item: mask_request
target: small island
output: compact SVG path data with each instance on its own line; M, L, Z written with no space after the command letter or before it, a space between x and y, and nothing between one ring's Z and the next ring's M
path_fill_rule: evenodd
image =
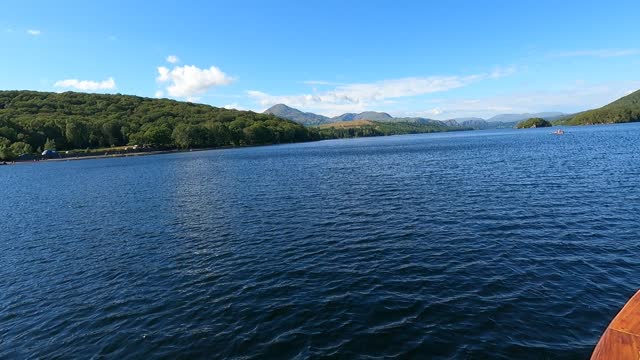
M527 128L532 128L551 127L552 123L542 118L530 118L521 122L516 125L516 128L520 129Z

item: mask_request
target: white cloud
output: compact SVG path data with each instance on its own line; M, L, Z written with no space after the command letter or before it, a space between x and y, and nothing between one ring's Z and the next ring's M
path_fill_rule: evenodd
M239 103L231 103L233 104L228 104L223 106L223 108L228 109L244 110L248 110L246 109L238 104Z
M161 90L159 90L155 92L154 97L158 98L162 98L164 96L164 92Z
M39 30L35 29L29 29L25 32L30 35L35 36L41 35L43 33Z
M307 111L312 111L331 116L338 115L347 112L357 112L366 110L368 105L362 102L358 103L353 103L349 102L345 103L330 102L330 101L323 102L322 98L315 95L294 95L274 96L260 91L250 90L246 94L255 101L262 107L266 108L279 103L283 103L290 106Z
M511 75L515 72L515 67L497 69L491 72L462 76L445 76L413 77L385 80L369 83L359 83L338 85L332 90L309 94L281 95L272 95L264 92L252 90L246 93L262 106L269 106L279 103L283 103L287 105L304 109L324 111L330 115L335 115L347 111L360 111L385 104L394 99L416 96L447 91L464 87L476 82L488 79L494 79Z
M555 53L550 56L552 57L598 57L602 58L627 56L640 54L640 49L601 49L599 50L587 50L571 51Z
M402 116L418 116L431 117L442 120L460 117L481 117L486 118L503 113L530 113L550 111L559 111L567 113L572 113L601 107L629 93L629 89L640 89L640 81L627 81L601 84L591 84L583 83L552 91L535 91L514 93L482 98L464 99L440 99L436 101L438 108L421 111L396 114Z
M426 113L432 115L432 116L436 116L440 115L445 111L440 108L434 108L426 111Z
M164 82L169 80L169 75L170 71L168 68L161 66L157 68L157 69L159 76L155 79L159 82Z
M208 69L201 69L192 65L186 65L184 66L176 66L172 69L163 66L157 67L158 75L156 79L159 83L167 83L166 91L170 96L184 98L189 98L194 99L194 96L205 93L212 87L231 84L235 79L229 76L213 65Z
M304 81L301 83L308 85L313 85L328 86L332 86L343 85L340 83L327 81L321 80L306 80L308 81Z
M73 88L79 90L85 91L90 90L94 91L97 90L112 90L116 88L116 84L113 78L111 77L106 80L102 81L79 80L77 79L69 79L57 81L54 85L55 87L64 88Z
M172 64L175 64L179 62L179 58L177 56L173 55L169 55L168 57L167 55L166 61Z

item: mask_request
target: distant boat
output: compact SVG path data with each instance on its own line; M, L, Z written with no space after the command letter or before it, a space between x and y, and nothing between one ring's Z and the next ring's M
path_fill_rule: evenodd
M597 360L613 359L624 360L630 359L638 360L640 352L640 291L638 291L626 304L609 325L600 339L592 355L591 360Z
M564 135L565 132L561 129L559 129L555 131L554 130L553 134L558 135Z

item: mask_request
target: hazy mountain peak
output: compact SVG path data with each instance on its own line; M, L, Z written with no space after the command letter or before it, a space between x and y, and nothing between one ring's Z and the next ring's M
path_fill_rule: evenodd
M527 113L517 114L499 114L487 120L477 117L462 117L441 121L424 118L411 118L407 117L399 118L394 117L385 112L367 111L359 113L345 113L341 115L333 117L329 117L308 112L304 112L288 106L284 104L277 104L264 111L264 113L271 114L309 126L341 122L347 122L363 120L378 122L403 122L427 124L428 123L439 124L450 127L474 129L483 129L511 127L517 122L533 117L547 118L549 120L560 117L564 113L556 112Z
M274 111L299 111L299 110L292 108L284 104L277 104L264 111L264 113L270 113Z
M264 113L276 115L276 116L297 122L304 125L317 125L325 123L330 122L329 118L324 116L308 112L303 112L294 108L292 108L284 104L277 104L264 111Z

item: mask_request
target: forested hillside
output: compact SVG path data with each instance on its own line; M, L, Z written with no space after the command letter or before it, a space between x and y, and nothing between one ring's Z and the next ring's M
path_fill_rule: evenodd
M218 108L206 105L125 95L88 94L71 92L57 93L26 91L0 91L0 159L24 153L38 152L47 149L65 150L117 146L132 144L148 144L156 147L169 148L211 147L298 142L312 140L318 135L296 123L272 115Z
M636 122L640 121L640 90L639 90L598 109L587 111L555 121L556 124L571 125L579 125L600 124L617 123Z
M464 130L470 130L463 128L454 128L448 127L442 124L432 123L406 122L385 122L365 120L355 120L353 121L339 122L322 125L317 128L322 138L339 138L362 137L426 133L447 131Z

